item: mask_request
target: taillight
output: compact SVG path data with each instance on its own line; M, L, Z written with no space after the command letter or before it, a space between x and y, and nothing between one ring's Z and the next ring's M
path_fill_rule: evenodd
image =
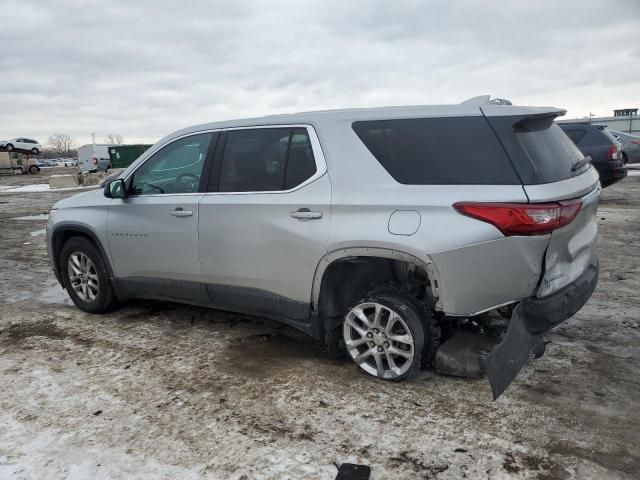
M618 153L618 149L617 145L612 145L608 148L607 153L607 159L611 161L618 160L619 158Z
M98 161L97 162L97 157L92 157L93 163L95 165L97 165Z
M573 221L581 209L582 201L578 199L554 203L534 204L514 203L488 203L458 202L452 206L461 214L492 224L506 236L519 235L540 235L549 233L568 224Z

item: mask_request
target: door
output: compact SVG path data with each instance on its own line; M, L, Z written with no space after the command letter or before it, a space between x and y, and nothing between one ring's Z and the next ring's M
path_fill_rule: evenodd
M204 280L213 303L222 308L247 312L270 314L296 320L306 319L310 313L311 289L316 267L327 249L330 217L330 183L320 145L313 128L305 126L280 126L229 130L223 134L220 143L225 145L217 151L209 187L200 204L199 232L200 260Z
M108 209L107 224L109 243L115 274L132 297L161 298L192 301L198 303L206 301L206 295L201 279L198 251L198 203L202 197L200 181L209 150L214 148L217 134L209 132L190 135L178 139L168 144L140 165L126 181L129 196L123 199L113 199Z

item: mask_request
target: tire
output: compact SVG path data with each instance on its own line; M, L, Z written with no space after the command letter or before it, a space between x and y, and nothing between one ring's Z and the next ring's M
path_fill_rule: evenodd
M34 155L38 155L39 154L39 150L37 148L33 148L31 151Z
M425 352L425 345L431 345L431 336L425 328L434 318L424 318L424 309L418 306L419 302L408 295L395 291L383 291L371 293L351 307L345 316L343 327L343 339L347 352L361 370L382 380L399 381L414 379L421 367L424 353L430 355L430 351ZM378 322L374 319L378 315Z
M36 174L40 171L39 167L35 165L31 165L28 170L30 174Z
M9 143L5 145L6 152L7 151L12 151L13 149L13 145Z
M60 270L64 285L70 297L76 306L86 312L99 314L107 312L117 307L117 300L109 276L105 261L98 249L92 241L84 237L72 237L64 245L60 254ZM70 269L70 261L75 265L75 269ZM88 261L83 261L83 255Z
M625 166L628 162L628 157L626 153L622 152L623 163Z

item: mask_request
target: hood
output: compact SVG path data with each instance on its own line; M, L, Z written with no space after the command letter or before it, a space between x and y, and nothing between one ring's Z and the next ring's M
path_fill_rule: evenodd
M102 190L100 189L83 192L63 199L55 203L52 208L57 209L61 209L92 206L107 205L111 199L106 198Z

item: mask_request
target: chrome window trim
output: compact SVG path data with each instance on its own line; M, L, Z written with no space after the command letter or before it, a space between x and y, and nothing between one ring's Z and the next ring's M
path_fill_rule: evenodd
M130 195L134 198L145 197L159 197L193 195L239 195L262 194L283 194L296 191L317 180L326 174L327 168L325 157L318 137L314 127L309 124L270 124L265 125L229 127L197 131L188 133L172 139L161 146L155 152L142 162L125 178L125 183L143 165L170 144L186 137L200 134L240 130L284 128L305 128L309 136L316 166L316 173L300 184L288 190L259 191L241 192L196 192L184 193L152 194Z

